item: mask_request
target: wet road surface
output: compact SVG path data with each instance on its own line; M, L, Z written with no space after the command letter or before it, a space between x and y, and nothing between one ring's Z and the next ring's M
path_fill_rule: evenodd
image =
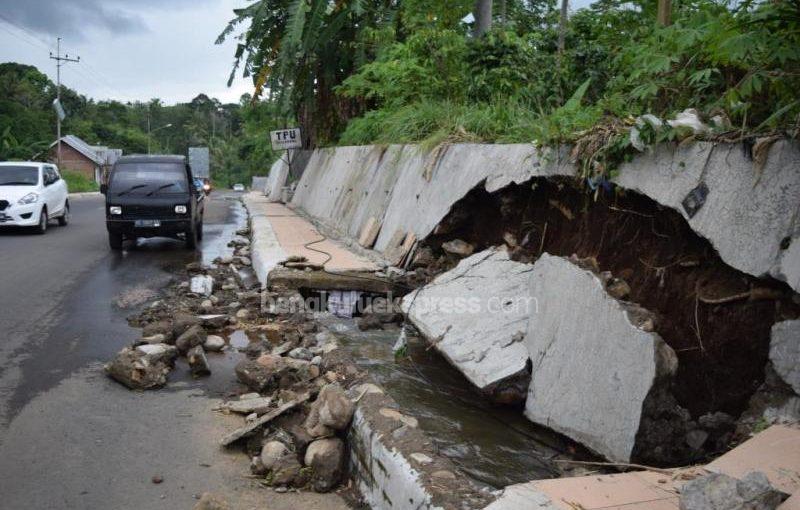
M299 496L274 494L246 478L248 463L241 454L224 453L216 443L222 434L241 422L212 412L226 388L233 386L234 374L225 355L210 358L213 374L209 379L195 381L187 376L185 366L179 364L166 389L145 393L131 392L105 377L101 365L139 335L139 330L129 327L125 319L157 296L158 291L174 277L173 271L195 260L209 261L228 250L227 241L246 218L235 193L213 193L206 209L204 241L199 251L186 250L182 242L165 239L142 240L117 254L108 249L101 195L72 198L72 223L66 227L52 225L44 237L13 230L0 231L0 428L0 509L74 508L79 509L143 509L192 508L197 494L207 491L223 494L236 508L262 508L267 497L273 509L296 507ZM340 500L312 494L301 497L304 509L340 507ZM161 484L151 483L154 475L164 478Z

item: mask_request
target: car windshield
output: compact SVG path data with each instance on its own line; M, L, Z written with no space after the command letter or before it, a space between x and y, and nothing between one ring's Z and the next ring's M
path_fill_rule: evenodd
M113 171L109 185L109 193L114 194L146 194L150 195L164 193L188 193L188 184L186 171L183 165L175 163L140 162L138 163L126 163L118 164Z
M39 180L39 171L38 167L28 166L0 166L0 186L11 185L28 186L37 185Z

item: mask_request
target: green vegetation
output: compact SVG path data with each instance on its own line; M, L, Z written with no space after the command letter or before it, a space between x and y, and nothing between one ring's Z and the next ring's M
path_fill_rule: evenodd
M62 169L61 174L67 185L70 193L99 191L99 187L97 183L87 177L83 174L76 171L66 169Z
M62 126L62 133L77 135L88 143L123 149L125 154L148 153L148 122L152 130L150 148L152 153L186 154L189 146L210 146L213 177L217 185L229 186L235 182L248 182L251 175L265 175L276 156L270 149L268 131L284 126L276 124L275 105L267 102L252 102L249 95L243 96L238 104L224 104L201 93L189 103L165 106L157 98L147 102L123 103L116 101L93 101L68 88L62 87L62 102L68 115ZM0 64L0 160L46 159L48 146L55 140L55 114L51 106L56 94L55 85L35 67L12 63ZM82 185L77 180L70 190Z
M559 13L554 0L495 0L494 28L480 37L472 37L462 19L476 4L466 0L398 1L257 0L239 12L221 38L227 37L238 24L251 21L237 48L236 61L246 76L254 76L257 95L268 90L281 114L299 119L311 145L422 142L430 147L454 141L523 142L579 142L575 155L584 164L586 172L605 173L631 150L629 132L637 116L650 113L667 120L688 108L696 109L701 119L714 128L703 136L736 139L756 133L776 133L796 137L800 123L800 0L744 1L733 4L714 0L687 0L673 3L670 25L656 23L657 0L601 0L572 14L564 28L564 50L559 49ZM646 126L639 130L644 142L681 139L691 134L682 128L651 129Z

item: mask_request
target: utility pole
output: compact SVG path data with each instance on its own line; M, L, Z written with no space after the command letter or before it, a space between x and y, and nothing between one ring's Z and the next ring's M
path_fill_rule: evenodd
M61 84L60 77L61 67L68 62L74 62L76 63L80 61L80 57L70 58L68 54L62 57L60 53L60 49L61 37L57 37L57 54L54 56L51 51L49 57L57 62L57 101L60 107L64 108L61 105ZM60 169L61 165L61 115L57 113L57 163Z

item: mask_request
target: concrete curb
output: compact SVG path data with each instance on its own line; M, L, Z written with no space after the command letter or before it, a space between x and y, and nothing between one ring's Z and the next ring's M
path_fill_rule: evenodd
M81 198L92 197L101 196L102 194L98 191L94 192L82 192L70 193L68 194L69 198Z

